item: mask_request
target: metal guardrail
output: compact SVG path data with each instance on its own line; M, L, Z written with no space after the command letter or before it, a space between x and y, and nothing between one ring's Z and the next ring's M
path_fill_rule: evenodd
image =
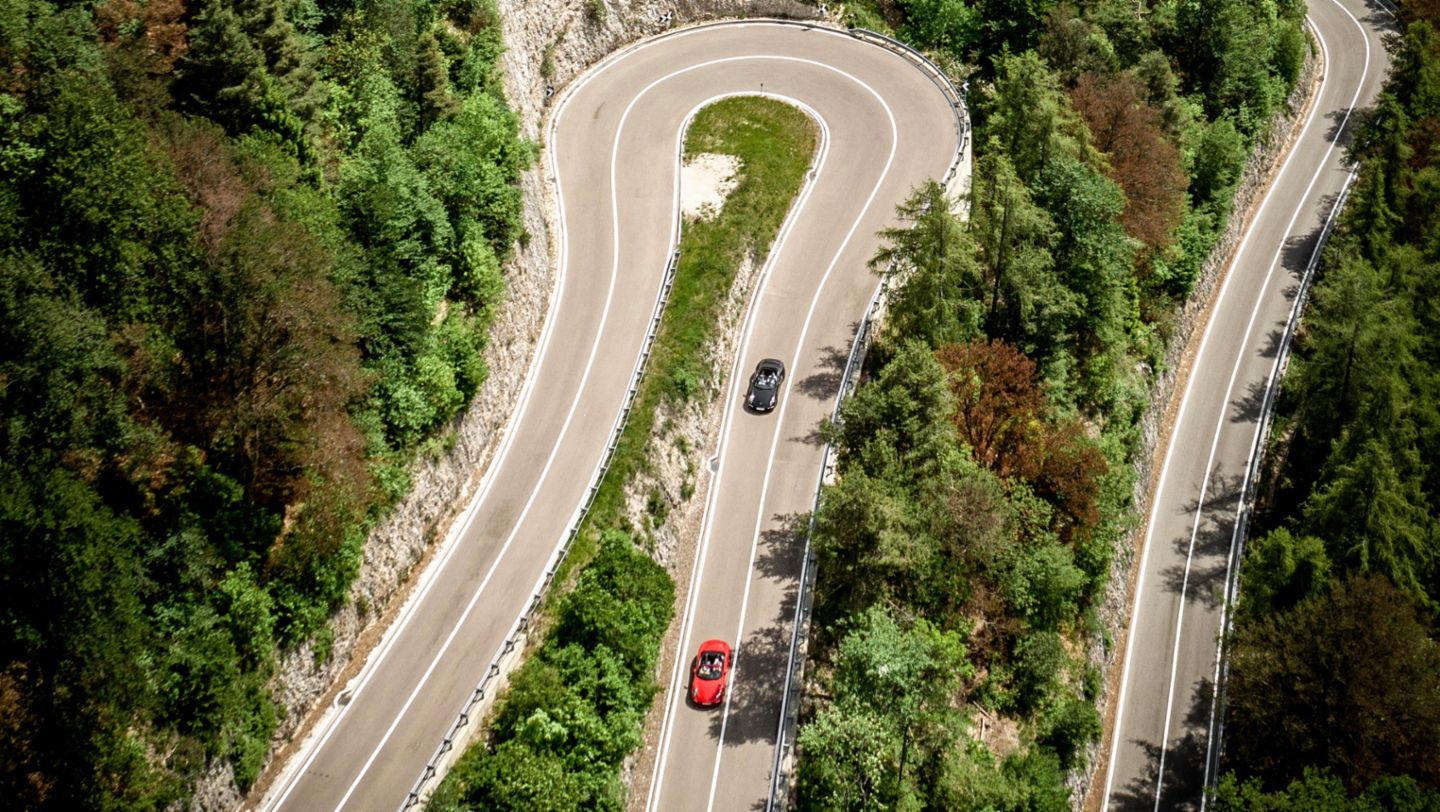
M824 489L834 470L835 452L833 445L827 443L823 452L821 471L806 533L799 590L788 660L766 812L784 812L789 802L789 760L793 754L803 681L804 659L800 651L808 640L816 575L815 557L810 542ZM947 190L959 170L970 135L969 119L964 96L939 66L919 51L889 36L866 29L854 28L848 30L852 36L889 48L914 61L926 72L950 103L956 130L956 146L942 183ZM873 320L888 288L888 274L876 288L862 318L846 364L831 420L838 425L843 404L857 385L859 371L872 336Z
M1206 759L1205 788L1210 787L1212 778L1218 774L1218 766L1223 753L1225 698L1229 664L1224 647L1230 639L1234 616L1227 611L1238 599L1244 546L1247 540L1249 521L1253 509L1259 468L1272 425L1274 410L1284 373L1288 363L1294 335L1311 289L1324 247L1336 226L1360 170L1358 163L1352 167L1322 229L1311 257L1305 269L1279 348L1260 413L1260 425L1250 451L1250 462L1245 475L1236 530L1232 542L1224 605L1226 609L1222 621L1215 699L1213 707L1218 732L1211 736ZM1381 8L1394 19L1400 9L1390 0L1381 0ZM1202 796L1202 812L1205 808L1208 796Z
M957 136L955 149L950 163L941 185L948 189L961 164L961 159L971 134L965 96L954 84L942 68L921 52L906 43L882 33L863 28L851 28L847 30L851 36L888 48L917 63L946 98L950 105Z
M1290 312L1261 407L1260 422L1249 452L1250 462L1245 473L1236 528L1234 532L1227 578L1220 644L1223 648L1229 640L1233 624L1233 614L1227 610L1238 600L1243 549L1247 540L1249 521L1254 508L1258 475L1274 416L1274 409L1291 352L1294 335L1309 295L1323 250L1336 225L1358 173L1358 166L1350 172L1319 236L1315 248L1302 276L1300 286ZM1228 658L1223 651L1218 655L1219 673L1216 682L1215 714L1220 734L1211 736L1206 759L1206 778L1218 775L1218 764L1223 752L1223 724L1225 705L1225 688L1228 677Z
M438 774L440 761L453 750L461 732L469 723L475 706L484 699L491 684L501 672L501 661L518 646L554 577L578 535L584 518L590 509L612 461L614 453L629 417L644 374L664 309L673 286L680 253L678 248L671 253L666 265L662 286L653 311L650 324L632 375L624 404L615 424L601 464L593 476L585 500L573 518L566 539L555 552L536 591L511 628L499 652L465 702L446 735L429 760L399 809L405 812L421 802L425 785Z
M793 738L798 717L800 695L803 683L803 659L800 655L801 647L808 639L816 573L815 558L810 542L823 490L835 469L835 449L828 442L823 450L821 471L817 485L813 508L807 525L797 606L788 659L786 684L782 694L781 718L766 812L786 808L788 780L781 782L787 757L793 752ZM882 280L872 297L862 318L845 367L831 420L838 425L843 404L856 387L861 364L868 348L872 334L873 318L888 287L888 281Z

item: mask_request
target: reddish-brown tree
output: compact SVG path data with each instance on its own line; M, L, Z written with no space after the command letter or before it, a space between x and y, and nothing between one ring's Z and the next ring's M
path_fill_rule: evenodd
M970 447L975 460L1004 477L1014 474L1024 450L1034 444L1042 429L1041 423L1046 406L1044 396L1034 382L1035 363L1014 346L995 340L988 343L953 344L940 347L934 355L947 372L947 381L956 401L955 424L961 437Z
M997 340L987 343L952 344L936 349L936 358L945 370L956 404L954 422L960 437L970 446L975 460L1004 478L1015 477L1028 483L1037 494L1055 505L1053 528L1065 542L1094 526L1099 518L1099 483L1108 466L1078 419L1052 420L1048 403L1035 380L1035 363L1016 347Z
M150 0L140 3L130 0L107 0L95 7L95 17L101 40L114 46L131 37L143 36L146 51L152 56L151 70L158 73L169 73L178 59L188 50L187 27L183 21L186 9L182 0Z
M1036 493L1056 505L1055 528L1062 540L1068 541L1095 526L1099 519L1099 482L1108 467L1101 451L1087 436L1082 423L1077 419L1069 419L1050 425L1037 443L1019 460L1025 467L1019 474L1031 483Z
M1121 218L1127 232L1145 245L1150 252L1162 250L1173 242L1176 229L1183 217L1187 180L1181 167L1179 150L1163 134L1161 112L1145 102L1145 87L1132 73L1124 72L1110 76L1088 73L1081 75L1071 93L1072 103L1091 130L1096 148L1107 155L1110 165L1109 177L1121 186L1128 200Z

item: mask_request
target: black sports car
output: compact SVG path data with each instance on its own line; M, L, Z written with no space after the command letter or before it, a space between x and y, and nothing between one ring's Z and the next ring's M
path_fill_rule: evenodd
M760 361L750 379L746 399L746 406L757 412L767 412L774 409L778 401L779 390L785 375L784 363L776 359L765 359Z

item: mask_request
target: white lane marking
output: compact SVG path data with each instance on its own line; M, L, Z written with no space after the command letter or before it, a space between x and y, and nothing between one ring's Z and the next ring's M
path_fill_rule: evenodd
M504 435L490 468L459 522L452 526L437 558L421 575L395 622L385 631L379 644L362 667L349 701L329 716L317 741L313 732L307 739L311 744L303 745L304 762L292 759L277 783L283 790L275 801L261 804L266 810L278 810L316 759L382 663L449 562L501 471L531 402L531 398L553 335L558 302L564 297L568 250L568 233L565 226L564 205L554 141L553 122L548 133L551 170L559 212L556 228L559 258L554 291L547 304L547 310L533 360L522 385L516 411L507 425L501 429ZM712 24L662 36L613 53L563 92L552 119L556 122L574 94L629 55L665 43L669 40L709 32L718 26ZM853 41L847 33L825 28L807 29L807 33L820 33ZM757 21L735 24L735 27L785 27L775 23ZM552 560L564 542L563 537L551 554ZM538 479L535 489L539 489L543 481ZM601 337L598 332L595 339L597 345ZM581 398L578 388L575 403Z
M841 256L846 250L888 176L898 147L898 127L892 110L881 95L861 80L853 79L871 94L885 111L890 127L891 144L884 167L861 208L832 257L812 297L801 331L790 357L795 369L799 369L799 358L802 351L821 296ZM785 413L790 403L787 395L775 417L771 444L757 510L740 609L737 622L732 673L737 675L742 653L742 640L761 528L765 517L765 503ZM734 694L733 688L726 695L706 811L713 810L731 704ZM704 532L709 533L713 528L708 515ZM713 489L718 491L721 475L717 474ZM726 407L734 413L734 398ZM693 627L694 617L692 613L686 625ZM792 386L785 384L784 393L788 393Z
M1142 548L1136 587L1132 601L1131 622L1122 671L1122 680L1116 703L1116 717L1111 737L1110 758L1107 770L1104 799L1107 806L1112 793L1115 768L1117 762L1135 643L1140 625L1139 601L1143 594L1148 557L1162 500L1160 496L1165 492L1170 465L1178 443L1179 427L1183 424L1194 382L1198 376L1192 370L1183 392L1170 442L1167 447L1148 520L1145 540ZM1240 248L1225 273L1211 316L1207 321L1196 356L1196 364L1203 357L1215 322L1214 314L1220 311L1234 275L1233 270L1253 232L1253 228L1245 231ZM1318 100L1329 80L1328 71L1322 78L1316 101L1297 141L1297 146L1288 153L1275 180L1266 191L1254 221L1258 222L1289 162L1299 150L1298 145L1312 124L1320 106Z
M501 429L504 435L483 481L459 520L453 524L442 545L439 556L422 572L416 587L404 604L398 617L385 631L379 644L364 663L348 702L332 715L319 739L310 746L303 762L292 761L281 780L283 791L273 802L263 805L266 810L277 810L282 807L301 777L305 774L361 694L418 611L418 606L423 602L460 545L459 541L470 528L482 504L498 480L526 415L554 333L558 305L564 294L568 261L568 236L564 224L564 199L554 150L550 149L550 162L556 188L558 258L554 291L546 305L546 312L532 361L521 387L517 409L508 424ZM601 336L597 332L594 342L597 347ZM544 480L537 480L535 490L539 489ZM581 393L578 388L574 399L578 402Z
M1211 683L1215 687L1212 695L1207 733L1207 749L1203 787L1209 787L1211 770L1216 755L1215 750L1223 734L1223 719L1219 720L1217 736L1217 715L1221 672L1224 661L1225 636L1228 630L1227 617L1234 590L1238 590L1238 578L1232 582L1232 574L1227 572L1227 581L1222 604L1214 672ZM1263 412L1257 423L1245 465L1245 473L1239 491L1242 500L1236 511L1227 563L1232 572L1240 566L1237 558L1240 539L1240 521L1245 510L1244 500L1250 482L1252 467L1264 425ZM1340 195L1321 228L1320 237L1307 262L1306 276L1310 276L1326 243L1325 236L1331 229L1341 210L1340 203L1358 174L1358 166L1351 169L1341 187ZM1273 390L1281 362L1285 355L1285 347L1277 352L1267 379L1266 398ZM1303 280L1287 321L1293 321L1300 306L1304 285ZM1209 795L1201 795L1201 812L1205 811Z
M1264 291L1267 290L1283 249L1283 242L1271 262L1249 318L1229 381L1220 414L1205 467L1190 537L1176 620L1166 707L1161 743L1161 756L1156 778L1155 809L1160 807L1165 764L1165 751L1173 706L1174 686L1178 669L1178 654L1182 633L1186 591L1194 548L1209 482L1209 475L1217 450L1219 438L1228 414L1228 406L1240 365L1245 357L1250 332L1256 319ZM1132 630L1128 640L1121 690L1118 700L1116 723L1112 736L1111 759L1107 770L1106 793L1105 797L1108 804L1112 789L1114 773L1134 643L1139 622L1138 606L1145 574L1145 561L1155 529L1155 522L1162 500L1158 497L1164 490L1170 462L1177 443L1174 438L1178 438L1193 384L1199 375L1192 373L1187 382L1176 424L1176 431L1168 448L1156 492L1157 496L1152 508L1132 614ZM1197 367L1204 356L1211 330L1215 323L1234 271L1256 230L1253 224L1243 237L1216 301L1212 317L1207 323L1196 358ZM1298 145L1303 142L1320 106L1317 99L1297 140L1297 146L1288 153L1276 175L1276 179L1267 190L1253 223L1259 223L1274 191L1294 156L1301 151ZM1302 202L1308 197L1315 184L1327 168L1325 164L1334 148L1333 141L1327 149L1301 197ZM1329 77L1329 60L1325 42L1312 20L1312 25L1321 43L1322 50L1326 56L1326 75L1317 94L1322 94ZM1284 232L1288 236L1300 213L1300 207L1296 207ZM1357 86L1355 99L1361 91Z
M540 492L542 484L547 480L560 448L568 434L593 368L611 311L619 269L619 209L615 175L619 147L626 121L634 105L633 99L620 119L612 146L610 162L612 233L612 265L601 317L575 397L540 474L537 486L533 489L494 561L427 668L335 807L336 812L342 809L354 792L456 638L524 524ZM557 166L556 183L559 190L558 155L552 154L552 164ZM675 229L672 224L670 250L674 247Z
M577 393L584 391L599 348L598 336L603 336L610 313L619 266L620 248L618 190L616 179L619 147L627 121L636 104L655 87L673 77L722 63L758 60L777 60L815 64L840 73L844 72L806 59L768 55L734 57L712 60L676 70L653 81L631 99L620 119L612 146L610 161L612 232L612 266L606 300L602 316ZM369 756L335 808L339 812L351 797L440 662L469 616L518 533L533 506L540 489L539 485L533 490L494 562L417 684ZM579 403L579 394L576 395L540 476L541 484L546 480L561 445L569 430ZM678 218L672 218L671 231L667 256L674 250L678 236ZM679 206L679 176L677 171L672 192L673 206ZM556 183L559 188L558 157L552 154L552 164L557 164Z
M798 218L798 214L809 197L825 161L829 145L829 128L823 117L802 102L780 94L747 92L714 97L697 105L686 118L680 137L697 111L717 99L738 95L760 95L793 104L808 114L820 124L822 139L805 184L780 229L773 249L769 253L755 283L750 303L746 307L742 328L742 340L732 361L726 403L731 403L738 396L741 362L753 331L753 317L758 307L763 289L782 247ZM668 745L675 709L684 704L684 691L679 691L680 703L667 702L662 724L662 741L652 773L647 807L649 811L658 801L658 783L668 756ZM725 412L716 454L711 458L714 477L707 491L704 526L708 526L718 494L717 482L723 470L724 458L722 451L735 413L728 407ZM708 548L709 535L702 531L701 542L697 551L698 565L692 568L683 617L691 617L697 598L697 585L704 568L705 552ZM673 699L679 685L691 638L687 629L677 650L671 688L666 695Z
M652 776L650 791L646 807L647 812L658 812L670 742L674 731L674 716L676 709L684 704L684 693L680 688L682 672L693 638L694 606L699 594L696 588L702 577L713 527L714 505L719 491L718 484L722 480L726 456L722 450L729 437L734 411L733 404L738 393L739 377L734 371L749 344L753 325L747 312L747 324L741 347L732 370L730 393L723 430L721 436L720 465L710 486L702 529L701 541L697 550L697 565L692 569L691 586L685 610L685 630L682 635L672 672L671 684L659 750ZM811 303L804 329L808 331L818 299L834 266L872 202L893 163L897 128L893 113L882 96L863 80L837 68L808 60L798 60L841 74L866 90L880 103L891 123L892 135L891 151L883 172L826 271ZM715 765L712 774L712 783L709 803L713 804L715 783L729 710L731 691L726 699ZM737 633L732 674L736 672L740 658L740 643ZM753 570L758 529L752 544L748 573ZM779 256L782 240L772 249L768 266ZM745 604L748 600L749 579L747 575L746 593L742 600L741 619L742 629ZM751 304L751 311L758 305L763 285L757 285L757 292ZM776 417L776 431L778 432L786 404L782 402L781 411ZM798 344L794 355L799 355L800 348Z
M1219 743L1223 739L1224 719L1217 720L1219 691L1224 655L1225 637L1232 593L1229 577L1221 608L1220 629L1212 683L1216 692L1212 697L1207 732L1207 751L1203 787L1210 786L1211 770ZM1258 419L1246 461L1240 491L1242 503L1237 506L1228 560L1228 567L1238 568L1241 520L1245 508L1244 497L1248 491L1255 457L1259 450L1264 422ZM1358 166L1351 169L1341 187L1340 195L1323 224L1317 242L1307 263L1305 274L1309 277L1318 262L1326 237L1341 212L1341 200L1356 178L1359 170ZM1354 15L1337 2L1335 3L1359 30L1365 45L1365 66L1357 89L1336 132L1343 133L1364 85L1371 62L1371 50L1368 36ZM1285 349L1281 348L1276 354L1267 378L1266 393L1274 391ZM1304 291L1303 287L1298 291L1287 323L1295 320L1302 302L1301 295ZM1324 50L1324 40L1317 27L1312 22L1312 27ZM1201 795L1201 812L1207 807L1208 795ZM1238 591L1238 579L1232 586ZM1327 160L1334 144L1326 154ZM1381 5L1389 14L1389 9Z
M799 356L802 351L821 296L836 265L849 244L890 172L898 144L898 128L892 111L882 98L871 89L877 100L885 110L891 127L891 145L884 168L863 205L829 263L813 295L799 336L790 356L795 369L799 369ZM737 674L741 658L742 640L760 534L765 516L765 504L784 417L789 401L790 384L785 384L784 391L786 397L777 413L757 510L745 580L735 636L735 651L731 674ZM707 804L707 812L713 811L731 703L734 695L733 689L726 694L719 739L717 743ZM733 410L733 400L729 407Z

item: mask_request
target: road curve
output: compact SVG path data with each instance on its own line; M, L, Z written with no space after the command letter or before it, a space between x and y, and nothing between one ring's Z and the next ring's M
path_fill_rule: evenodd
M1298 139L1266 193L1221 286L1186 385L1159 478L1141 558L1105 787L1106 807L1131 812L1203 808L1203 787L1213 779L1218 722L1212 699L1220 662L1217 642L1230 595L1241 498L1247 486L1252 450L1256 448L1262 410L1297 292L1351 174L1342 157L1358 123L1354 112L1373 104L1389 64L1381 37L1395 29L1382 0L1309 0L1309 20L1324 59L1324 77Z
M557 284L520 401L478 492L338 705L328 710L262 802L266 810L398 809L552 563L603 458L640 356L669 255L677 241L678 154L684 121L705 101L734 93L764 93L796 102L821 123L826 146L749 308L738 370L764 355L779 355L790 368L781 408L766 417L738 413L738 382L731 381L718 474L707 498L707 518L686 627L688 631L739 641L738 675L724 715L681 707L666 726L671 779L659 775L667 810L715 805L726 810L764 797L778 714L788 622L800 557L782 517L808 511L821 461L814 429L833 399L849 339L876 282L864 266L875 247L874 237L913 185L944 173L957 144L952 108L930 79L900 55L833 30L760 21L687 29L628 50L585 74L559 105L548 150L559 212ZM714 802L722 749L729 778Z
M651 810L763 808L770 784L802 554L795 520L811 509L823 460L816 427L832 411L850 344L877 282L865 267L876 248L876 232L894 221L894 208L918 183L945 175L960 139L949 100L917 65L894 52L831 30L760 25L732 26L706 33L703 50L683 41L658 43L648 59L628 64L605 84L604 96L650 108L662 142L674 139L686 113L720 95L762 92L799 105L818 122L822 136L811 183L803 190L769 257L758 294L750 303L729 384L721 434L681 628L679 648L670 670L659 748L641 762L654 764L637 788ZM705 711L687 703L690 660L701 640L723 638L736 646L736 672L723 707ZM780 357L789 367L778 409L764 416L747 412L741 403L748 372L761 357ZM635 91L619 90L624 75Z

